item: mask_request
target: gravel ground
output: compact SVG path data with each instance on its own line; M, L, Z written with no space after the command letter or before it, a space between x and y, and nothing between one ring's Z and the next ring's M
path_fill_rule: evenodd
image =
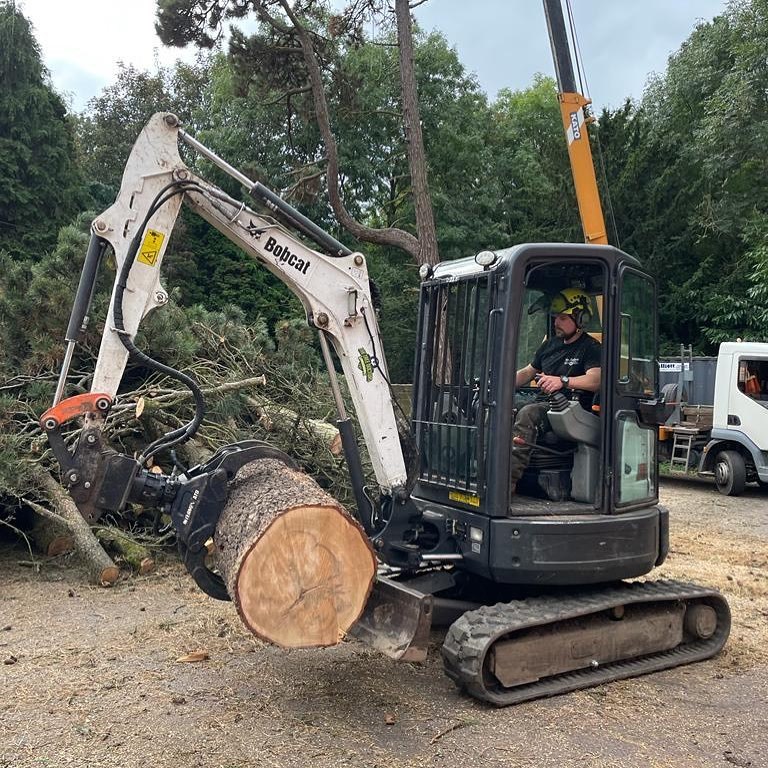
M148 577L128 579L109 590L87 587L77 570L61 560L43 563L39 570L20 564L30 556L9 543L0 552L0 768L42 766L238 768L242 766L357 766L389 768L496 766L591 766L642 767L768 766L768 494L753 489L738 499L721 497L711 486L664 480L661 499L672 512L672 552L657 576L690 579L722 589L731 604L735 622L727 647L715 660L500 710L463 696L442 673L438 635L424 664L398 664L353 641L332 649L288 652L264 645L244 632L231 605L218 603L201 594L177 564L167 563ZM204 651L208 658L195 664L176 661L191 651Z

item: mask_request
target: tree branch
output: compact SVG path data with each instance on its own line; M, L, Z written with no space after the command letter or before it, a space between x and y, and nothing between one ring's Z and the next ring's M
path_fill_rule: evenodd
M281 7L294 25L294 29L301 43L312 91L317 122L328 156L328 164L326 172L329 198L334 213L342 226L359 240L385 245L398 247L410 254L414 259L418 260L420 248L418 239L408 231L392 228L376 229L365 226L351 216L344 205L340 195L338 149L330 124L329 110L325 94L320 67L308 32L299 21L287 0L279 0Z
M281 94L276 98L270 101L264 102L264 106L273 106L286 99L289 99L293 96L298 94L311 92L311 88L308 86L292 89Z
M119 578L119 570L97 541L89 526L66 491L47 471L41 470L36 475L44 492L58 512L58 516L26 498L24 500L32 509L48 519L53 519L71 531L78 553L85 563L92 582L104 586L112 585Z

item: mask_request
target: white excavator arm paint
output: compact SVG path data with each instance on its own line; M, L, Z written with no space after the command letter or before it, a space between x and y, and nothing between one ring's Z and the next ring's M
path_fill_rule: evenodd
M159 113L152 117L138 138L128 159L117 201L93 221L92 232L109 243L114 250L119 275L127 258L133 259L122 300L122 326L133 338L142 319L152 310L168 302L168 294L161 285L160 268L182 201L249 255L261 263L297 296L306 310L308 322L328 337L341 364L378 484L385 493L406 483L406 470L398 434L380 333L371 297L366 261L361 253L331 256L310 248L275 220L259 214L193 173L182 161L178 149L179 129L175 116ZM90 391L115 396L129 356L114 323L119 276L115 286ZM252 188L255 184L239 174L238 179ZM197 149L203 146L191 140Z

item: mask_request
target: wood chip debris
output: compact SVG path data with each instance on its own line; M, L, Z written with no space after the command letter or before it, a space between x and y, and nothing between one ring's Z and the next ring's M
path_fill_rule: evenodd
M205 651L193 651L182 656L176 659L176 663L189 663L200 662L205 661L209 659L209 653Z

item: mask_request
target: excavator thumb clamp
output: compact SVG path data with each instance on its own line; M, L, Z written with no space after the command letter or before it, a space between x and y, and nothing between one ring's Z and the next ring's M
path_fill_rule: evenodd
M229 595L221 576L207 567L208 542L213 538L217 524L228 498L230 484L239 469L253 461L270 458L280 460L293 469L298 468L295 462L283 452L264 442L256 440L247 440L220 448L208 461L188 471L185 480L176 491L171 507L171 520L177 535L178 546L184 565L200 588L211 597L221 600L230 600Z
M112 404L111 398L104 394L85 394L63 400L42 415L40 424L63 471L64 480L77 507L87 521L94 522L106 512L119 512L130 502L169 511L183 563L201 590L215 599L230 600L226 587L220 576L207 565L208 547L229 495L229 486L239 469L249 462L267 458L278 459L296 470L296 463L281 451L262 441L247 440L221 447L204 463L196 466L177 476L154 473L144 469L139 461L116 451L108 445L98 421L106 416ZM62 433L63 427L78 417L85 417L85 424L74 449L70 451Z

